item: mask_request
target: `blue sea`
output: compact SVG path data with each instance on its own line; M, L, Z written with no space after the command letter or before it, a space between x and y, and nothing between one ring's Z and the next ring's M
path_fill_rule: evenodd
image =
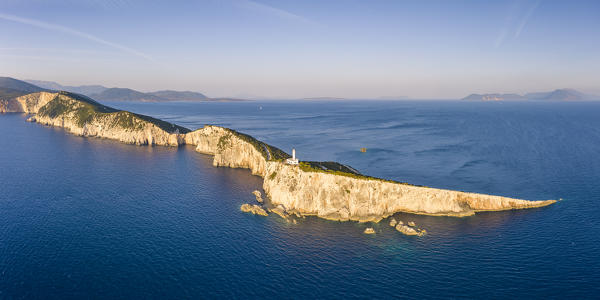
M128 145L109 140L72 136L61 129L25 122L26 116L19 114L0 114L0 299L32 299L107 298L112 299L303 298L497 298L554 298L573 299L598 298L600 294L600 101L587 103L416 101L256 101L223 103L112 103L108 105L160 118L195 130L208 123L228 127L251 135L288 152L295 147L300 160L338 161L352 166L365 174L428 186L538 200L561 199L557 204L538 209L479 213L471 217L460 218L396 214L397 220L414 221L429 232L425 237L406 237L387 225L387 219L378 224L327 221L311 216L293 225L274 215L262 217L239 212L240 204L255 201L251 191L261 188L262 180L245 169L213 168L211 156L197 153L190 146L177 148ZM366 226L374 226L376 235L362 234Z

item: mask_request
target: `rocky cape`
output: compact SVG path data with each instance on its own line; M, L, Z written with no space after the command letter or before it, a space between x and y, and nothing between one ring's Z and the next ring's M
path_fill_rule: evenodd
M298 165L289 165L284 162L291 156L277 148L231 129L208 125L195 131L153 118L112 108L101 104L88 97L68 92L38 92L8 99L0 99L0 112L18 112L31 114L27 121L64 128L71 133L81 136L106 138L137 145L159 145L170 146L193 145L197 152L213 155L213 165L217 167L245 168L264 179L263 187L270 205L285 208L286 212L298 215L312 215L333 220L377 221L398 212L444 216L469 216L481 211L494 211L540 207L552 204L554 200L530 201L498 196L431 188L366 176L348 166L333 162L302 162Z

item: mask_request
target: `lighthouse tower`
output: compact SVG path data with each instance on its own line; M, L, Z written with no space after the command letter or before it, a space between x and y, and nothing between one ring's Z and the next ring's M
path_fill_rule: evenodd
M296 157L296 152L294 147L292 150L292 158L288 158L286 161L287 164L294 165L298 165L299 163L298 159Z

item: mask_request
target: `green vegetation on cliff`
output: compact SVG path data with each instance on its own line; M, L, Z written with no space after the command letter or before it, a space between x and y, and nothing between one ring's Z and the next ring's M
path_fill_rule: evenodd
M359 172L345 165L335 162L328 161L326 162L322 162L306 161L300 163L301 168L308 170L318 170L335 172L339 172L351 174L356 175L361 175Z
M0 77L0 99L4 99L4 100L24 95L31 93L44 91L44 89L29 83L23 81L8 77Z
M383 179L375 177L363 175L356 170L348 166L335 162L329 162L301 161L299 163L299 167L302 171L307 172L319 172L323 173L336 175L349 177L359 179L372 180L409 185L412 186L420 186L402 182L395 181L393 180Z
M272 146L260 141L249 135L241 133L231 129L223 128L233 135L250 144L253 145L256 150L268 161L282 161L286 159L291 157L290 155L283 151L278 148ZM219 147L223 146L221 145L222 141L219 139ZM228 141L223 141L225 143Z
M150 123L170 133L176 132L183 133L191 132L189 129L179 126L154 118L125 111L121 111L101 104L88 97L77 94L65 92L60 92L55 99L49 102L38 111L38 115L53 118L71 116L77 124L82 127L87 123L97 120L113 120L113 126L117 126L125 129L138 130L142 129L145 123Z
M15 98L21 96L28 94L28 92L12 89L8 88L4 88L0 87L0 100L3 100Z

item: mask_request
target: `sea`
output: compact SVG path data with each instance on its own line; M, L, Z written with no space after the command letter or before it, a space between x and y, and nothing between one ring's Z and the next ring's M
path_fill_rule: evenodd
M591 299L600 297L600 102L501 102L340 100L336 101L272 101L175 103L106 103L111 106L159 118L194 130L208 124L228 127L253 136L289 153L294 147L300 160L335 161L350 165L364 174L420 185L535 200L557 199L556 205L534 209L480 213L464 218L416 215L400 213L393 216L399 220L415 222L429 233L422 237L405 236L390 227L387 219L379 223L336 222L309 216L293 225L275 215L264 217L240 212L240 204L256 202L251 191L262 190L262 178L251 175L250 170L212 167L212 156L195 152L193 147L135 146L104 139L78 137L60 129L27 122L23 114L0 114L0 299L325 299L460 298L511 299L527 298ZM374 227L376 235L363 234L365 227Z

